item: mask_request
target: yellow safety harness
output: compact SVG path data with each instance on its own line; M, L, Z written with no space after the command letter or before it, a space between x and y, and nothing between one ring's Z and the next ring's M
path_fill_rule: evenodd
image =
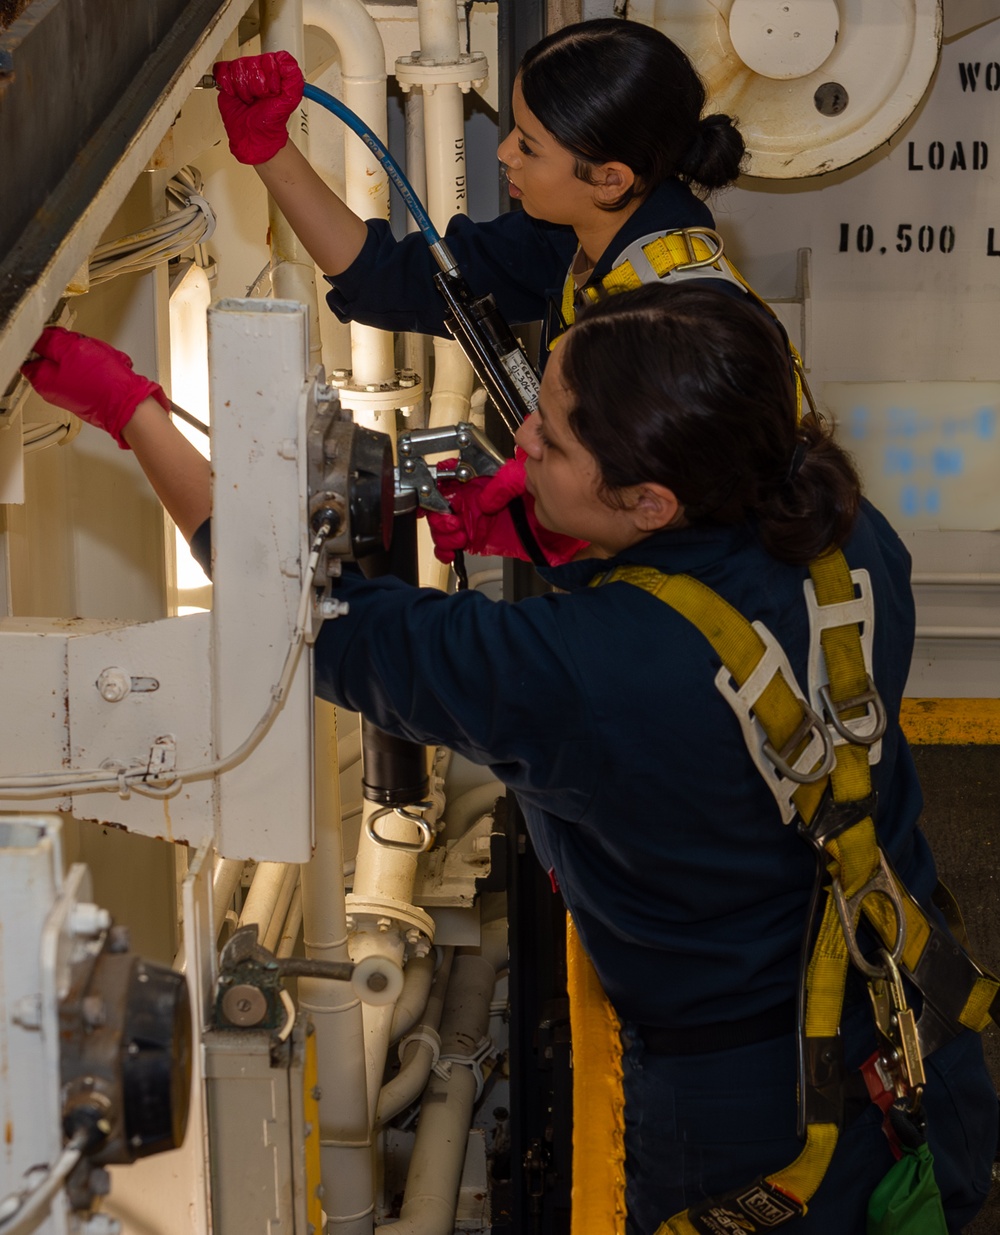
M817 850L829 876L825 904L800 997L800 1125L806 1140L801 1155L786 1167L724 1195L710 1198L664 1221L656 1235L719 1235L722 1231L765 1232L804 1214L833 1157L843 1116L843 1068L839 1032L848 964L853 963L867 978L880 1046L875 1068L891 1100L917 1111L924 1082L922 1059L964 1027L979 1031L1000 1018L1000 981L986 971L925 913L896 875L877 841L870 764L878 760L886 716L870 676L873 616L867 571L851 571L841 551L826 552L810 565L805 592L810 618L810 700L801 690L780 646L762 623L751 623L708 587L690 577L637 566L620 566L594 580L596 585L622 580L657 597L692 622L710 643L723 663L715 682L740 719L751 754L774 795L786 824L796 819L798 830ZM602 1235L618 1229L619 1202L588 1193L588 1179L577 1179L574 1153L573 1235ZM882 944L874 964L860 950L856 932L863 915ZM919 1025L907 1003L900 972L910 978L925 997ZM575 968L583 965L574 936ZM573 1032L586 1027L574 1016Z
M677 283L689 278L722 280L738 287L749 296L777 323L778 319L771 308L751 287L724 254L724 241L718 233L708 228L682 228L648 235L633 242L619 255L613 268L606 276L577 290L572 271L568 272L561 299L561 329L552 332L548 345L551 351L563 332L574 324L578 307L597 302L606 296L658 281ZM801 418L803 397L812 410L816 410L805 376L801 356L778 323L787 343L796 390L796 408Z

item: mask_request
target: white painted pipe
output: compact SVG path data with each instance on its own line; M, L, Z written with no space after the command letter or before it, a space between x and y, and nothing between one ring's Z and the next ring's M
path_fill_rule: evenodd
M361 0L303 0L303 20L327 32L340 51L343 78L342 101L363 120L384 143L388 141L385 51L378 28ZM357 136L345 128L345 155L346 205L363 219L389 218L389 181L380 163ZM351 329L353 384L359 385L391 383L395 375L393 334L352 322ZM355 421L385 432L392 432L389 415L355 411Z
M281 938L276 949L276 956L280 958L287 958L293 954L303 920L302 892L301 884L295 889L285 922Z
M455 0L418 0L418 24L421 56L440 61L457 61L460 53L457 7Z
M441 1019L444 1001L453 962L454 948L445 948L443 952L441 963L436 974L418 1027L403 1048L400 1056L401 1068L394 1078L384 1085L380 1094L376 1112L376 1128L382 1127L397 1114L415 1101L425 1088L437 1053L434 1046Z
M453 1061L447 1079L432 1073L425 1091L399 1221L391 1225L392 1235L453 1235L458 1193L478 1084L472 1067ZM492 965L479 955L463 954L455 957L445 1003L440 1036L442 1056L471 1057L488 1029L495 974Z
M261 862L255 869L238 924L241 928L251 924L257 926L257 940L262 942L270 926L287 872L287 863Z
M369 1235L372 1229L374 1189L362 1009L349 984L300 977L298 985L299 1009L312 1017L316 1032L318 1083L320 1094L321 1171L328 1233L340 1235ZM312 959L349 961L343 874L344 861L340 811L335 709L318 699L315 706L315 769L316 841L313 860L301 868L304 944L306 955Z
M289 864L275 903L270 922L262 938L263 946L269 951L274 952L282 936L291 901L299 881L299 868L293 864Z
M268 200L272 287L275 298L297 301L308 307L310 361L313 366L321 362L321 344L315 270L312 260L270 196ZM289 51L300 64L304 63L304 41L302 0L260 0L260 35L262 52ZM293 116L289 123L290 138L308 158L307 130L302 118Z
M460 837L485 814L491 812L497 798L503 795L503 788L498 782L490 780L484 784L476 786L449 801L446 809L447 823L446 833L448 837Z
M395 1042L408 1033L423 1015L426 1007L435 975L436 955L433 950L423 957L412 957L408 960L404 974L404 987L396 1003L390 1031L390 1041Z
M230 907L237 889L240 885L246 863L241 859L227 859L217 855L215 861L213 872L213 921L217 935L221 928L225 915Z

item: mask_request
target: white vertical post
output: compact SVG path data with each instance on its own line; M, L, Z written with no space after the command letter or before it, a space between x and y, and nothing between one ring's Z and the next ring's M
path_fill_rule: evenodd
M222 300L208 312L214 477L213 490L213 722L216 756L225 757L244 741L270 702L272 686L278 681L295 625L308 544L305 503L304 414L308 364L307 309L289 301ZM249 759L219 777L217 846L222 856L300 862L310 858L312 835L312 655L305 647L284 705L271 729Z

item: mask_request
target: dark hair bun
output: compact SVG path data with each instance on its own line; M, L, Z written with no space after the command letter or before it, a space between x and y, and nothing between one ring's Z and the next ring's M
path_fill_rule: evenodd
M695 137L685 156L678 173L685 179L707 190L721 188L733 182L741 172L746 154L745 143L734 118L722 113L713 113L702 118L698 125Z

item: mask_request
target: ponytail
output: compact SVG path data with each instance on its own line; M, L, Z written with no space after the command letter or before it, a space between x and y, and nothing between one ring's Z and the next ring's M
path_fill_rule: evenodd
M796 564L807 564L828 549L841 547L850 535L860 508L860 482L851 458L833 441L831 429L810 412L800 423L790 473L782 483L763 495L755 511L757 534L765 549L776 559Z
M700 119L695 137L678 168L678 175L689 183L708 191L721 188L732 183L741 172L745 155L745 144L733 118L721 113L714 113Z

